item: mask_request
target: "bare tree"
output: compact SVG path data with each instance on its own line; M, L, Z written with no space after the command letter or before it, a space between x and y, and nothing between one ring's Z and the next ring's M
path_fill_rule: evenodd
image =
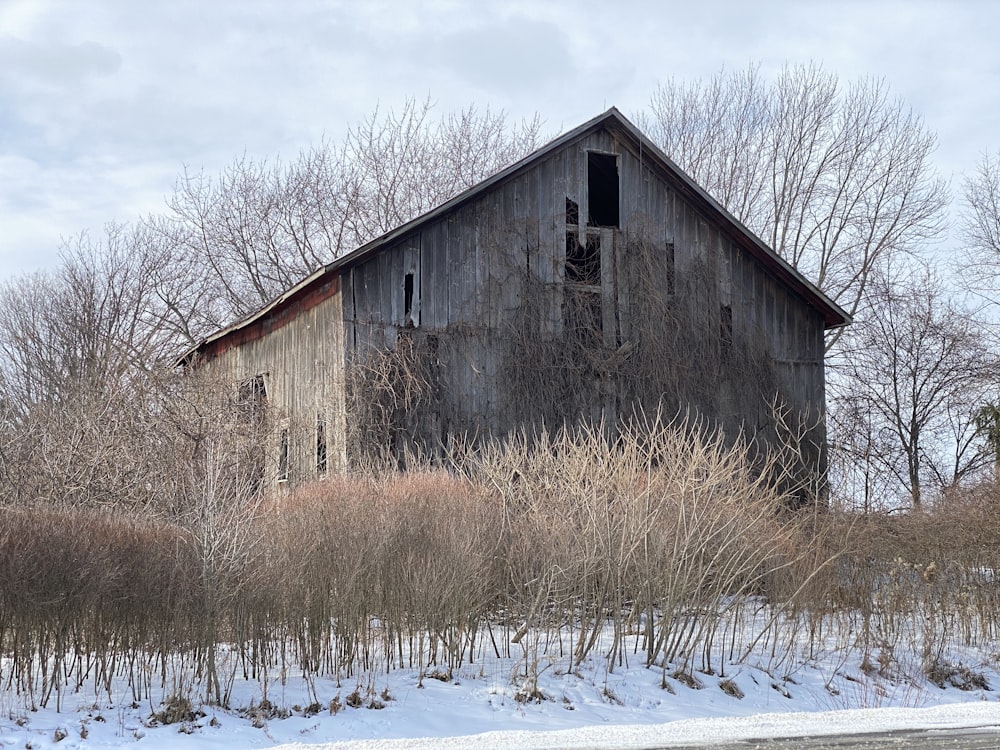
M773 82L764 80L756 66L734 73L723 71L711 79L688 84L671 79L654 92L648 114L639 119L644 128L676 162L754 232L851 314L858 313L874 275L884 272L889 258L917 250L922 243L939 236L948 199L945 183L936 176L930 161L937 140L900 100L890 98L887 85L881 80L861 79L843 88L835 77L812 65L786 67Z
M378 111L349 130L342 144L324 143L301 152L295 161L258 161L245 156L236 160L216 178L184 172L170 201L168 218L150 220L188 273L187 283L175 288L168 304L179 312L191 307L192 293L210 314L187 317L192 322L185 332L193 340L233 318L249 314L312 271L443 202L536 149L540 127L538 118L512 125L505 114L473 108L432 120L432 105L411 100L398 113Z
M0 286L0 449L0 487L5 501L144 508L167 503L176 483L172 441L178 430L164 423L165 407L178 378L166 366L165 353L176 347L180 337L163 323L171 316L160 295L159 277L171 267L171 257L152 241L145 227L110 226L96 240L84 233L65 244L56 269L14 279Z
M963 199L960 211L960 226L966 246L966 280L977 293L995 304L998 300L995 293L998 274L997 267L1000 262L1000 156L988 152L983 155L974 172L965 176L963 183Z
M112 224L96 242L84 233L65 244L56 270L16 278L0 286L0 391L11 407L22 410L44 401L60 401L84 384L115 389L152 368L161 356L168 336L161 327L162 309L157 303L155 284L157 270L169 260L150 252L143 232Z
M879 278L873 283L862 317L843 338L845 364L842 373L847 379L836 392L836 423L843 445L868 476L890 475L906 493L913 508L920 508L927 483L940 488L952 487L991 463L990 449L975 421L978 412L997 386L997 358L987 339L985 322L948 296L936 274L927 270L905 284Z

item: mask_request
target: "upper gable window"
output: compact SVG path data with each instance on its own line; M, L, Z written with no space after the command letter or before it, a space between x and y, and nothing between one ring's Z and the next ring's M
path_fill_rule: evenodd
M588 151L588 225L600 227L619 227L620 216L619 201L619 182L617 155Z

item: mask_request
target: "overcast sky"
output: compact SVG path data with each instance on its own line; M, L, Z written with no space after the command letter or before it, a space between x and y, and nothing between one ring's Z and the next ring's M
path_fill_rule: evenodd
M646 104L659 81L703 77L756 62L768 76L786 64L815 61L846 83L860 76L884 77L894 94L904 99L939 136L938 166L957 183L985 149L1000 149L997 111L1000 88L1000 3L992 0L887 1L607 0L501 0L350 0L0 0L0 279L53 264L62 238L159 211L183 167L214 174L238 156L291 157L325 136L334 139L377 107L398 109L408 97L432 98L441 114L475 103L522 117L538 112L549 135L576 125L614 105L633 118Z

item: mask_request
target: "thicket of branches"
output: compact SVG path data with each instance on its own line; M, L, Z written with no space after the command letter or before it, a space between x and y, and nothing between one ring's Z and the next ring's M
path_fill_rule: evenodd
M134 700L156 704L176 698L229 705L235 680L257 680L265 703L272 683L295 668L305 676L318 706L334 697L316 692L316 678L327 675L368 703L392 669L413 669L426 678L449 679L461 667L497 658L521 663L513 678L523 699L538 699L538 671L554 667L569 672L591 658L606 659L609 671L634 661L662 671L664 686L722 678L749 655L770 654L770 669L779 679L805 642L816 649L861 647L865 668L896 680L945 674L953 647L994 643L1000 620L992 572L1000 565L1000 536L994 488L918 515L897 518L830 511L788 514L782 497L751 460L746 446L653 418L610 440L598 429L488 443L476 454L457 454L454 469L339 477L305 486L278 502L255 502L244 493L242 467L214 462L212 444L203 446L203 472L190 508L173 516L76 506L5 509L0 518L0 683L29 706L61 705L70 693L114 702L123 683ZM903 652L921 654L918 665L900 660Z
M836 76L815 65L786 67L771 81L752 66L742 71L724 71L707 81L686 82L672 79L658 87L651 99L650 110L639 122L676 162L748 227L852 315L860 309L874 274L885 269L897 256L917 253L926 242L942 234L949 196L945 182L936 174L932 161L937 138L901 100L892 98L885 81L864 78L842 85Z
M389 457L391 466L403 467L412 460L440 460L460 444L468 451L487 439L522 432L533 436L569 423L598 426L609 434L647 412L705 420L703 427L747 440L763 465L767 453L784 449L784 460L770 465L799 505L823 498L824 433L820 409L798 401L787 363L776 363L766 333L743 324L735 333L725 322L711 270L700 260L687 261L681 278L669 282L659 247L634 230L617 249L616 282L623 301L603 315L593 288L543 282L520 265L494 260L480 292L483 296L518 300L516 308L499 306L489 324L457 323L441 328L408 328L398 331L393 349L373 345L353 353L347 365L347 452L349 466L365 467ZM494 254L499 257L529 240L512 228ZM816 368L805 376L818 378L819 364L810 362Z

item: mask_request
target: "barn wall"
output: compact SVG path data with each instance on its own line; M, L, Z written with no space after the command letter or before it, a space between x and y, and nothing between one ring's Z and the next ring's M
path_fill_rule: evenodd
M796 413L820 415L824 405L823 326L822 317L696 209L683 193L604 129L555 152L434 221L423 224L395 244L344 271L344 327L349 361L362 359L371 347L394 347L401 335L427 353L434 391L425 444L439 447L456 434L500 434L531 421L551 423L568 419L613 420L629 412L634 401L650 406L668 390L732 432L743 430L752 436L770 430L770 405L776 395ZM583 340L570 326L574 285L566 284L567 200L578 206L583 226L569 226L600 245L601 279L581 296L599 300L601 322L594 338ZM618 154L621 217L617 228L585 227L588 203L587 151ZM409 317L403 306L406 274L413 273L417 288ZM567 358L567 342L573 342L578 359ZM685 347L698 348L702 361L691 357ZM731 342L722 332L731 316ZM822 425L813 436L822 443ZM674 247L671 269L667 248ZM670 276L676 289L667 294Z
M278 480L282 433L286 432L288 447L288 475L289 485L317 477L317 442L321 421L326 445L327 471L338 471L346 468L344 379L344 334L341 291L336 291L333 295L293 317L285 324L256 339L223 350L206 365L214 378L233 383L234 395L241 383L257 376L263 377L271 426L269 441L266 451L266 475L271 482Z

